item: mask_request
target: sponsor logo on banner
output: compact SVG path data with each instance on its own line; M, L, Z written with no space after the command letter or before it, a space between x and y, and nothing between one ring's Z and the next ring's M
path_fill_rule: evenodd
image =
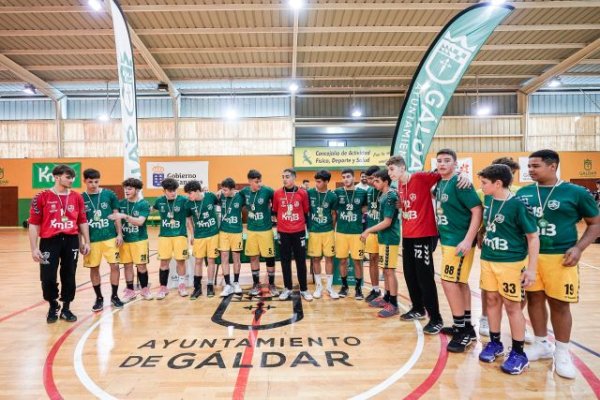
M347 147L341 148L319 147L296 147L293 152L294 166L297 170L308 169L330 169L357 168L368 167L372 165L379 165L384 166L390 155L388 146L365 146L363 147Z
M593 161L590 159L584 159L583 162L583 170L579 170L579 176L582 177L592 178L597 176L597 172L593 167Z
M4 179L5 174L4 173L4 168L0 166L0 185L4 185L8 184L8 180L6 179Z
M55 166L60 165L60 163L32 163L32 188L40 189L53 187L54 183L54 179L52 172ZM65 163L75 170L75 178L72 187L77 188L81 187L81 162L75 163Z
M193 161L188 162L146 162L147 187L152 189L161 188L161 183L164 179L169 178L176 179L179 183L180 187L193 180L199 181L202 187L208 187L208 161Z

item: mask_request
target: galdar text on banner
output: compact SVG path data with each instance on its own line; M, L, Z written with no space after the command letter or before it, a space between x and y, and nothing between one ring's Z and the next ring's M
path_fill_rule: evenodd
M338 148L326 147L295 147L293 155L295 169L302 170L333 169L354 168L368 167L372 165L384 165L389 158L389 147L385 146L362 146L360 147L342 147Z

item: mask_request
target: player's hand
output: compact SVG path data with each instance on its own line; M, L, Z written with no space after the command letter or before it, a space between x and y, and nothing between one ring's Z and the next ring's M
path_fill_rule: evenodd
M90 250L90 245L87 243L86 243L80 246L80 253L85 256L89 254Z
M42 254L40 250L36 248L32 252L32 258L36 263L40 263L43 258Z
M126 215L121 213L111 213L113 214L109 214L107 218L110 220L114 221L116 220L125 219L126 217Z
M360 240L363 242L366 242L367 238L368 238L369 234L367 231L363 231L365 232L362 232L360 236Z
M194 239L192 236L190 239L190 245L194 246L193 245L194 243Z
M123 244L123 239L122 235L117 235L116 240L116 246L119 247Z
M468 176L464 173L460 173L458 176L457 181L457 186L459 189L463 189L471 187L472 185L471 181L470 181Z
M581 250L577 247L575 246L570 248L565 252L565 253L562 265L565 266L569 267L576 266L578 263L582 254Z
M521 275L521 279L522 287L525 288L529 287L535 283L536 273L535 271L527 269Z
M484 236L484 230L482 229L478 231L477 236L477 247L480 249L482 249L483 240Z
M466 240L464 240L461 242L456 246L455 255L461 257L465 256L471 249L472 247L472 243Z

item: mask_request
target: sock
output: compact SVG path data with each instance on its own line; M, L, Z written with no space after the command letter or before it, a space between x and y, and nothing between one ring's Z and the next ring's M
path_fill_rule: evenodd
M464 316L454 316L453 314L453 326L459 329L459 330L465 328L465 320Z
M159 272L159 277L160 285L163 286L167 286L168 282L169 274L169 270L162 270L162 268Z
M148 272L138 272L138 276L141 287L144 288L148 286Z
M500 343L500 332L491 332L490 330L490 336L491 342Z
M547 342L547 336L535 336L535 342Z
M390 295L389 302L392 305L396 307L398 307L397 296L398 295Z
M201 278L203 277L195 275L194 278L194 288L197 289L200 287L201 283Z
M63 311L69 310L70 308L70 302L63 302L63 308L62 306Z
M93 287L97 298L102 299L103 297L101 291L101 285L94 285Z
M133 281L126 281L126 285L127 289L134 290L134 286Z
M321 287L322 287L322 285L321 274L315 274L315 282L316 286Z
M214 280L210 279L207 280L207 285L212 286L214 285Z
M347 281L347 277L341 277L342 282L342 286L347 288L348 286Z
M329 274L327 274L327 287L330 288L332 287L333 279L333 275Z
M234 273L234 282L237 283L239 282L239 278L240 274L238 273Z
M483 315L480 317L480 320L484 320L487 321L488 319L488 317Z
M183 284L185 285L186 283L186 279L185 275L178 275L178 283L179 285Z
M556 351L557 352L568 352L569 350L569 342L561 342L557 340L555 341Z
M117 297L118 295L118 284L116 285L111 284L112 294L111 292L111 297Z
M356 289L361 289L362 285L362 278L357 278L355 279L356 283L355 285Z
M255 285L259 284L259 277L260 271L258 270L252 270L252 276L253 284Z
M230 276L231 275L227 274L222 275L224 276L224 278L226 285L230 285Z
M380 293L380 287L376 285L374 285L373 287L372 285L372 290L376 293Z
M390 302L390 300L391 296L390 291L386 291L386 294L384 296L384 301L388 303Z
M524 349L523 351L524 345L524 340L522 341L518 341L514 339L512 341L512 350L519 354L524 354Z
M268 275L269 285L274 285L275 283L275 272L273 271L268 271Z
M465 324L467 327L471 326L471 310L465 310L464 318Z

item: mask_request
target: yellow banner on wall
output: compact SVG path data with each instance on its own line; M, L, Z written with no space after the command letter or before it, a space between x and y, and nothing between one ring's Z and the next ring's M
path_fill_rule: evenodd
M354 168L361 168L376 165L383 166L390 156L390 147L386 146L362 146L360 147L295 147L293 154L294 168L301 170L333 169Z

